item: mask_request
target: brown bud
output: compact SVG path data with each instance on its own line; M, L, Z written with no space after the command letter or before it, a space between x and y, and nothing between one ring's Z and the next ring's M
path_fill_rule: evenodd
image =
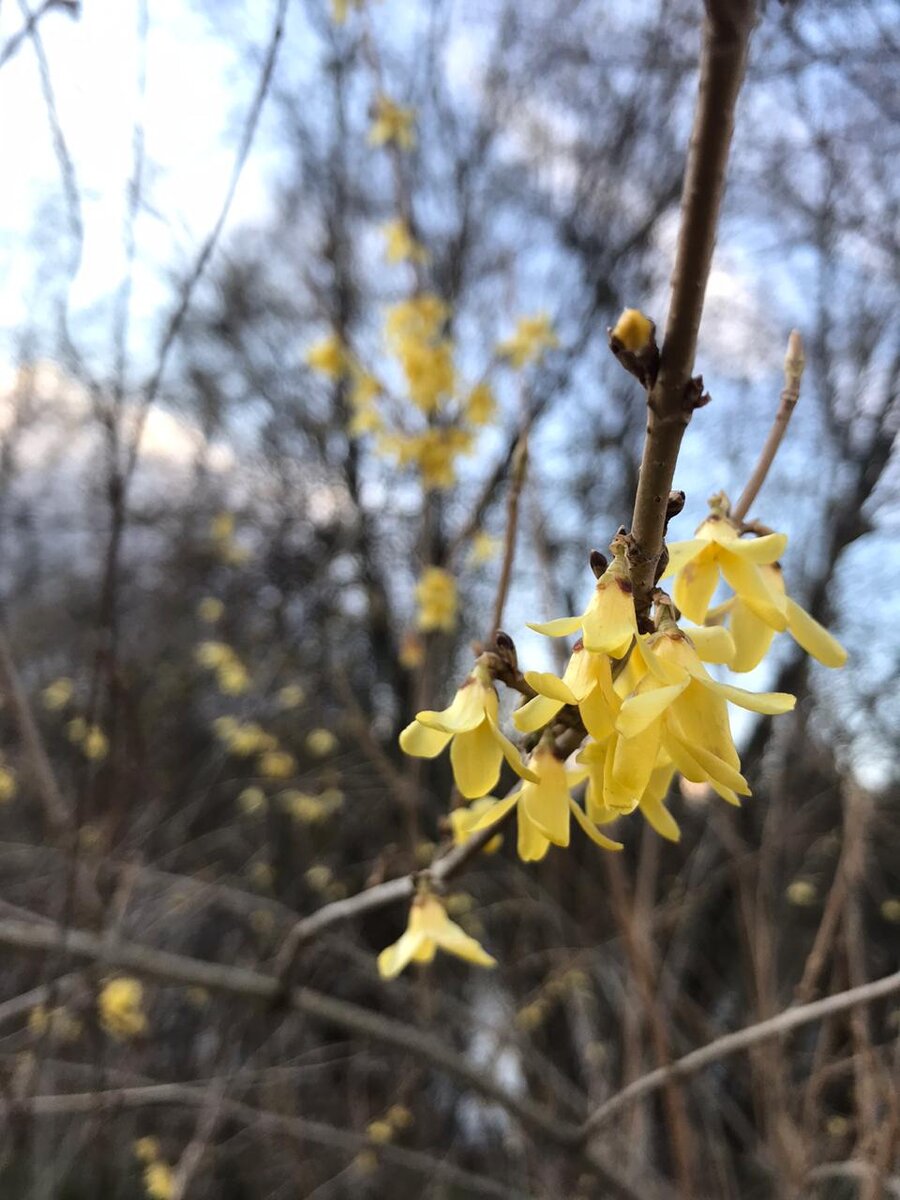
M599 551L595 549L591 551L589 560L591 568L596 578L600 579L607 569L608 565L608 559Z

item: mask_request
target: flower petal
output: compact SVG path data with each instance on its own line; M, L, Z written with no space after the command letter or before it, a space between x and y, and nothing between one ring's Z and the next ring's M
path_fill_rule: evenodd
M679 572L708 546L708 540L695 538L687 540L667 544L669 558L665 571L661 577L661 581L669 578Z
M787 608L788 628L791 635L805 651L827 667L836 668L843 666L848 656L846 649L815 619L793 600L786 598Z
M576 617L560 618L542 623L528 623L528 627L537 632L550 637L557 637L570 636L582 628L582 614Z
M527 817L547 839L563 848L569 844L570 836L568 806L569 795L564 766L556 760L548 761L547 755L541 765L539 783L524 785L522 791L522 808Z
M446 732L427 727L415 719L400 733L399 742L401 748L406 754L417 757L432 758L440 754L447 745L452 735Z
M476 728L483 722L491 696L497 698L492 688L486 688L470 677L457 691L451 704L445 710L437 711L426 710L417 714L416 719L422 724L434 729L452 733L465 732Z
M387 947L379 954L377 961L378 971L382 978L391 979L399 975L412 960L426 939L422 932L406 930L398 941Z
M721 683L710 678L706 680L698 680L698 682L724 699L745 709L768 715L778 715L793 710L796 704L796 697L786 693L757 693L725 683Z
M489 793L498 780L503 756L501 747L495 739L488 721L484 719L478 728L456 734L451 743L450 756L455 782L463 796L469 799L481 798Z
M693 628L684 630L696 650L699 657L705 662L719 664L730 664L735 654L735 645L732 635L729 630L722 626L714 625Z
M523 733L531 733L541 728L554 718L562 706L562 702L547 697L539 694L514 711L512 715L513 724Z
M537 774L525 764L519 751L513 743L505 736L492 717L488 715L487 721L494 739L500 747L503 756L509 765L520 778L535 782L538 778Z
M520 809L518 815L518 830L517 853L522 861L540 861L545 857L549 849L550 842L530 819L524 809Z
M636 693L625 700L616 721L616 729L624 738L633 738L639 735L669 707L682 693L688 685L690 679L686 677L683 682L662 687L652 687Z
M746 561L761 565L768 565L773 563L783 556L788 540L787 535L780 533L773 533L767 535L749 538L740 537L728 542L727 548L729 553L737 555Z
M472 834L491 827L503 819L517 804L522 793L518 790L511 795L497 802L488 810L481 815L469 828L469 833Z
M558 701L562 704L577 704L577 698L566 684L554 674L547 672L538 672L530 671L525 674L526 682L539 694L548 698Z
M596 844L602 848L614 851L619 851L623 849L623 844L615 841L604 836L593 824L575 801L569 796L569 803L570 811L585 834Z
M716 558L691 560L678 574L673 591L673 599L683 614L697 625L701 625L706 617L710 602L717 588L719 579L719 570Z
M729 668L736 673L745 673L755 668L762 660L769 648L776 632L769 624L756 615L752 608L739 598L735 597L729 624L735 646L735 654Z
M447 918L436 938L438 946L442 949L476 965L487 967L492 967L496 965L496 960L489 954L484 949L477 940L467 934L454 922Z
M584 649L591 653L604 653L618 659L624 655L637 631L633 592L627 581L616 578L598 582L594 597L582 619L584 638Z
M787 619L784 610L784 598L778 596L769 589L759 569L755 564L727 551L721 551L719 562L723 577L736 594L747 603L751 604L755 612L774 629L782 632L787 626Z

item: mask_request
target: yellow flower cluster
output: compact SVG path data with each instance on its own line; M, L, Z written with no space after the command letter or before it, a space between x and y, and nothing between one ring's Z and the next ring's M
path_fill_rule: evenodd
M78 1017L71 1014L64 1005L49 1009L43 1005L37 1005L29 1014L28 1025L29 1031L36 1036L47 1035L60 1042L69 1043L76 1041L83 1033L83 1023Z
M287 789L279 794L278 801L282 809L298 823L308 825L318 824L327 820L343 806L343 795L338 789L330 788L317 795L308 794L296 789Z
M234 541L235 527L235 519L233 514L227 511L222 511L212 518L210 523L209 532L215 554L221 561L228 565L236 566L246 562L248 552ZM203 620L209 619L201 614Z
M81 747L82 751L87 758L94 761L100 761L108 755L109 745L108 739L102 728L95 724L89 724L81 715L69 720L66 726L66 735L72 743Z
M444 569L431 565L423 571L416 585L415 594L418 606L417 625L422 632L429 632L439 630L452 633L456 626L458 600L456 584L452 575Z
M196 661L203 668L215 672L218 687L224 695L241 695L251 687L249 674L233 649L224 642L204 641L197 648L195 652Z
M405 262L410 262L424 265L429 262L430 256L426 248L419 243L413 236L407 223L402 219L394 219L383 226L382 231L385 241L385 257L388 262L393 264Z
M145 1191L150 1200L171 1200L175 1193L175 1177L172 1168L162 1159L159 1141L153 1137L143 1137L134 1141L133 1148L136 1159L145 1164L143 1174Z
M59 711L68 706L74 696L74 684L71 678L61 676L48 685L42 692L42 701L44 708L50 711Z
M387 95L381 94L375 99L373 120L369 133L369 143L374 146L396 145L400 150L409 150L413 148L416 141L414 109L401 107Z
M539 361L547 350L557 347L559 343L549 318L544 312L530 316L524 316L518 319L515 332L508 338L497 345L497 354L508 361L513 368L520 369L532 362Z
M108 981L101 990L98 999L98 1006L101 1023L105 1031L116 1040L125 1040L139 1036L146 1031L148 1024L143 1008L143 987L139 981L131 977L117 977Z

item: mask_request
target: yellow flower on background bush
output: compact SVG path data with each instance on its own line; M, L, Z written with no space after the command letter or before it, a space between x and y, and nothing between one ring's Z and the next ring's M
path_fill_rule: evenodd
M658 757L647 784L637 803L638 809L657 834L672 842L679 842L681 835L679 826L664 803L676 770L663 751ZM585 806L589 817L598 825L603 825L622 816L622 811L606 804L604 798L607 758L614 742L610 739L604 742L593 741L585 745L576 759L588 769L588 784L585 796Z
M472 799L483 797L489 793L499 778L503 758L520 777L537 778L522 762L519 752L497 726L498 700L488 667L479 659L449 707L442 711L422 711L400 734L400 748L410 756L434 758L450 745L451 763L456 784L463 796Z
M771 605L775 606L784 617L788 632L801 648L825 666L835 669L843 666L847 659L847 651L821 624L786 594L782 571L777 563L759 566L760 576L772 602L761 607L753 597L736 595L707 614L707 620L717 620L726 617L737 650L730 665L732 670L741 673L752 670L762 661L780 627L771 621Z
M153 1161L146 1166L144 1172L144 1186L149 1200L171 1200L175 1193L175 1184L174 1173L169 1165L161 1161Z
M210 624L214 624L218 622L224 614L224 604L220 599L210 596L202 598L198 605L197 612L200 619L206 623Z
M547 636L556 637L569 636L583 629L583 645L587 651L606 654L618 659L624 656L637 632L632 583L625 554L625 540L617 536L611 545L613 560L597 582L588 608L581 615L539 623L529 623L529 628Z
M100 761L107 756L109 748L108 738L104 731L97 725L91 725L86 730L81 744L84 755L92 761Z
M145 1163L153 1161L161 1157L161 1149L160 1144L157 1138L149 1136L145 1136L136 1140L133 1144L133 1151L138 1160Z
M452 395L455 385L455 373L452 346L447 340L433 343L407 339L398 352L411 400L426 416L435 413L443 400Z
M348 368L348 357L346 349L337 334L330 334L316 341L308 350L306 354L306 363L311 369L332 379L339 379L345 374Z
M465 409L466 419L475 426L482 426L491 422L496 414L496 400L492 389L489 384L483 382L473 387L466 400Z
M449 572L440 567L430 566L423 571L416 586L415 593L419 608L417 619L417 627L424 632L439 630L451 632L455 629L458 604L457 590L455 580Z
M480 819L497 801L496 797L488 796L475 800L467 806L460 806L451 811L449 818L454 844L461 845L468 841ZM499 834L485 844L481 853L490 854L496 853L502 845L503 837Z
M330 730L323 728L316 728L309 732L305 740L305 745L308 752L316 757L324 757L334 752L338 747L338 739Z
M143 988L140 982L132 977L116 977L105 984L98 997L98 1005L101 1023L106 1032L118 1040L125 1040L141 1035L147 1030L148 1022L142 1008L143 1000Z
M415 110L411 108L403 108L383 93L376 98L374 109L374 117L369 133L369 143L374 146L381 146L393 143L403 150L409 150L414 147L416 139L414 124L415 118Z
M288 684L279 689L277 697L279 706L284 709L292 709L297 707L303 703L305 698L305 692L302 685L296 684Z
M274 749L265 752L259 757L258 768L260 774L269 778L278 779L288 778L296 774L297 764L293 755L286 751Z
M0 765L0 804L7 804L15 797L17 790L17 782L15 774L12 769L4 765Z
M385 256L388 262L394 264L408 261L421 264L427 264L430 258L428 251L412 235L406 222L401 219L395 219L385 224L382 228L382 232L385 239Z
M48 685L42 692L42 701L44 708L50 711L58 711L66 707L70 702L74 693L74 683L69 677L60 677Z
M528 316L524 316L518 319L514 335L497 345L497 354L508 360L513 367L519 369L533 361L538 361L547 349L556 348L559 343L549 318L545 313Z
M450 314L449 306L434 293L424 292L410 299L398 302L387 309L385 320L385 336L392 351L396 354L409 339L417 339L421 341L431 341L439 336Z
M752 603L754 611L776 630L784 630L787 626L784 603L774 595L763 579L760 567L774 563L784 552L788 540L784 534L774 533L760 537L742 538L733 524L721 511L714 511L697 529L694 539L668 545L669 559L663 579L676 576L673 597L676 605L687 618L699 625L703 624L721 575L735 593L748 603ZM724 499L714 498L714 502L724 507Z
M412 901L407 929L397 942L384 949L378 957L378 971L384 979L394 978L401 973L410 962L430 963L439 948L478 966L493 967L497 962L476 940L468 935L448 917L445 909L438 897L430 893L421 893Z
M585 771L567 772L565 766L557 757L551 740L543 738L532 754L528 764L532 774L509 796L495 803L472 827L472 832L490 827L501 820L515 807L517 813L519 857L525 861L537 861L545 856L551 844L566 848L570 841L570 818L574 815L578 824L591 840L604 849L621 850L622 846L601 833L571 796L570 788L584 777Z
M501 539L493 536L482 530L478 530L473 538L469 558L473 564L480 565L488 562L497 556L502 544Z

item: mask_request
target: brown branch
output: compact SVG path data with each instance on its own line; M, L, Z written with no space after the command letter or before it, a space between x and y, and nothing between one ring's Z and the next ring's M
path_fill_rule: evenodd
M456 1048L414 1026L304 987L292 989L284 999L293 1011L417 1057L500 1106L517 1119L530 1133L576 1155L592 1168L612 1196L625 1200L638 1200L636 1193L598 1159L596 1152L582 1150L583 1134L580 1127L557 1119L552 1113L525 1097L512 1094L489 1075L476 1070ZM284 996L279 979L247 968L209 962L120 940L107 940L79 930L65 930L54 924L2 919L0 923L0 943L36 953L56 952L113 968L189 986L197 986L256 1002L273 1004Z
M670 1079L689 1077L711 1064L770 1039L786 1035L795 1029L858 1006L872 1003L884 997L900 992L900 971L857 988L841 992L806 1005L790 1008L769 1019L725 1035L677 1060L669 1067L652 1071L613 1096L590 1116L583 1128L586 1137L630 1104L659 1089Z
M701 56L699 90L682 194L681 222L671 286L671 299L657 378L648 396L648 423L632 523L634 546L630 557L638 617L645 617L650 607L657 563L662 549L666 509L682 437L703 389L691 382L699 327L715 241L738 95L744 75L749 38L755 15L755 0L707 0Z
M765 481L787 429L800 395L800 387L805 364L802 340L799 331L793 330L790 335L784 365L784 387L780 396L780 405L757 463L746 485L731 514L733 520L742 523Z
M511 579L517 539L519 501L527 470L528 456L527 433L523 433L514 452L507 506L507 516L504 540L503 558L488 637L489 642L502 625L503 613Z

